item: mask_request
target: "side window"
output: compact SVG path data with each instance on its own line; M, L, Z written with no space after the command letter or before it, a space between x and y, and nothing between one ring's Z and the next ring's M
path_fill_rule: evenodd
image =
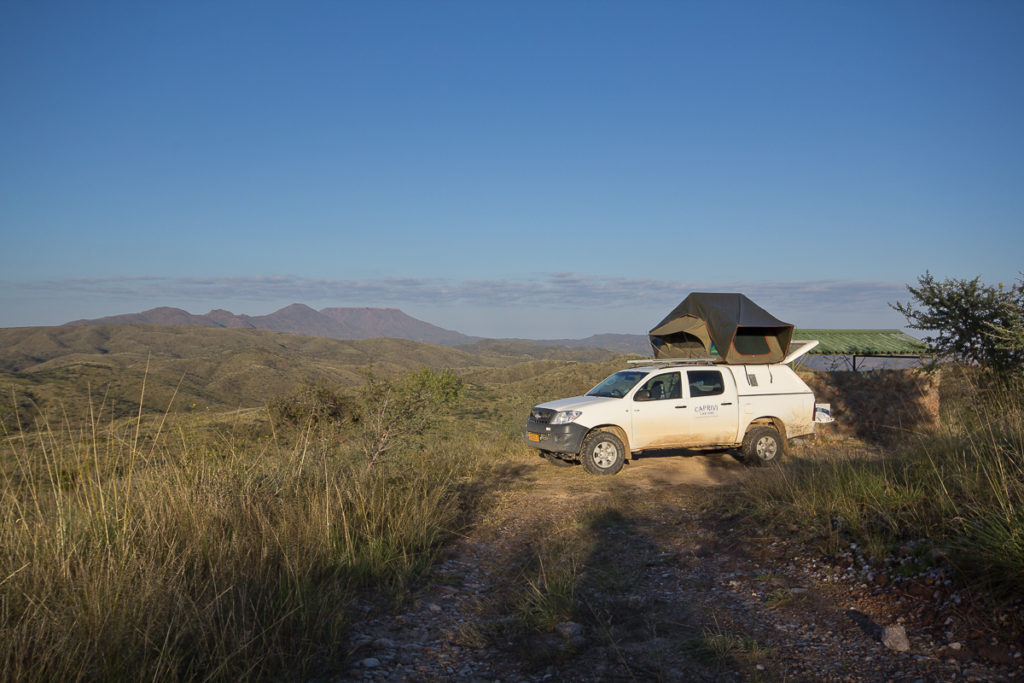
M657 375L649 379L638 391L636 395L636 400L652 400L679 399L682 397L680 372L672 372Z
M690 395L693 398L697 398L716 395L724 393L724 386L721 371L713 370L692 370L687 372Z

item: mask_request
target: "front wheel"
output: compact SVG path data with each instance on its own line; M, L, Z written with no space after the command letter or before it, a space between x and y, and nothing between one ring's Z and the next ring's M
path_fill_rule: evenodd
M778 462L784 451L784 444L778 431L773 427L762 426L753 428L748 431L743 440L742 449L743 462L748 465L763 466Z
M584 467L590 474L614 474L620 471L625 461L625 448L622 441L613 433L604 431L596 431L590 433L584 440L581 450L581 460Z

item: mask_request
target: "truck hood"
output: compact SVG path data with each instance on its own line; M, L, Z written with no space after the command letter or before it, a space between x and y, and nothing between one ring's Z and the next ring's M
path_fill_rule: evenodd
M536 407L562 411L578 410L583 411L589 406L606 403L612 401L621 401L624 399L601 396L577 396L538 404Z

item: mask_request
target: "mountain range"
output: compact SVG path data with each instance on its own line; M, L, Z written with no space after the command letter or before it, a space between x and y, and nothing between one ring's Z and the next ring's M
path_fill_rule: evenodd
M415 318L395 308L349 307L332 307L316 310L303 304L295 303L267 315L251 316L218 309L199 315L178 308L160 307L137 313L125 314L93 319L80 319L65 324L69 326L132 324L211 327L216 328L248 328L346 340L386 337L405 339L439 345L456 346L477 343L484 339L440 327ZM650 354L650 347L647 335L619 334L599 334L580 339L525 340L541 345L552 346L603 348L611 351Z

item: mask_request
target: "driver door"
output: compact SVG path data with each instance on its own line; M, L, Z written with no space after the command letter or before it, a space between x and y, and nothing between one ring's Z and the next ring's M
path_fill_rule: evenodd
M646 448L666 448L680 445L684 439L686 418L682 389L682 383L679 370L657 374L650 378L638 389L634 392L630 408L633 434L630 445L631 449L640 450Z

